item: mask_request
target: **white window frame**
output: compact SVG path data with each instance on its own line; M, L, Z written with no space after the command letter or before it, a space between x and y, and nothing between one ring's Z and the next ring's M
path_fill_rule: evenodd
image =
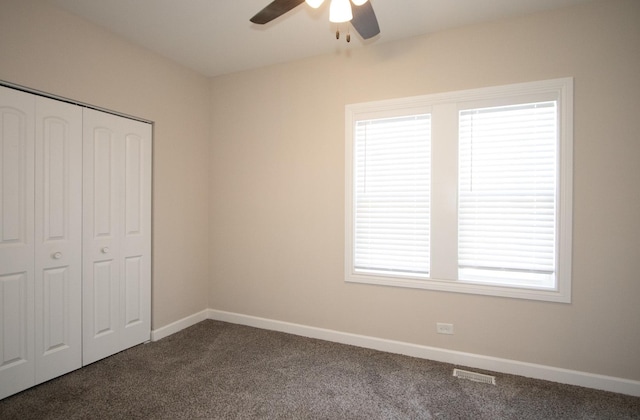
M349 282L412 288L567 303L571 302L572 248L572 185L573 163L573 78L561 78L557 79L387 100L346 105L345 110L345 182L345 281ZM554 288L543 288L500 285L457 280L457 221L458 163L457 159L459 110L476 107L504 105L542 101L557 100L558 117L556 221L556 283ZM431 113L432 132L431 137L432 174L431 197L431 269L429 278L420 277L385 275L357 272L354 268L354 182L353 178L354 162L354 128L357 121L414 114Z

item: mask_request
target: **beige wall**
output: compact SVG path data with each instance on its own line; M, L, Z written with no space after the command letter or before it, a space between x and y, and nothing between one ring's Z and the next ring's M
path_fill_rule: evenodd
M640 253L640 91L640 3L636 0L606 0L560 11L443 32L427 36L215 78L211 83L212 110L211 205L211 308L359 334L618 377L640 380L640 275L637 270ZM569 76L575 77L573 303L562 304L345 283L343 279L344 249L344 105L350 103ZM455 336L435 335L435 321L454 323Z
M206 308L209 284L208 249L208 223L210 108L209 87L207 79L145 50L127 43L99 28L37 0L0 0L0 80L13 83L154 121L153 264L152 327L157 328Z

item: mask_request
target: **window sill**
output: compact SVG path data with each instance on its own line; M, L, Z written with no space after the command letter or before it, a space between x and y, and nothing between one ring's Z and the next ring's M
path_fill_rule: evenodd
M457 280L433 279L422 279L406 277L397 277L377 276L357 274L352 273L346 276L345 282L418 289L480 295L502 297L562 303L571 303L570 287L564 289L551 289L501 286L468 282Z

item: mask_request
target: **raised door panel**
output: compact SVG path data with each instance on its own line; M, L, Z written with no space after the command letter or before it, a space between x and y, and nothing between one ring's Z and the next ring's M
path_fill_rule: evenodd
M119 170L118 165L118 155L119 143L117 133L106 127L96 127L91 135L93 152L91 162L93 169L92 193L93 197L93 240L111 240L117 235L118 219L117 209L118 203L118 186L119 180L117 176Z
M0 399L33 385L35 380L34 341L34 301L33 297L34 279L34 204L33 200L34 166L34 96L6 88L0 86L0 305L0 390Z
M25 264L25 257L33 265L33 207L34 131L33 127L34 115L34 98L28 94L0 87L0 247L3 251L2 267L6 268L14 263L20 266Z
M142 256L131 257L125 258L124 295L124 324L125 328L129 328L134 327L143 322L145 318L143 311L143 301L142 303L144 282L143 277L143 265L144 261Z
M122 137L113 121L118 117L86 108L83 112L83 153L84 157L83 174L83 359L84 366L121 350L120 341L122 327L120 319L121 267L119 254L120 204L121 164L120 160Z
M32 273L26 272L16 272L18 273L4 274L0 275L0 302L2 306L0 310L0 319L2 331L0 342L0 399L25 389L35 384L35 364L33 354L33 317L32 312L33 308L32 299L28 296L32 291Z
M82 111L80 107L44 98L36 98L35 205L35 267L36 271L35 292L35 320L36 382L40 383L80 367L82 351L81 327L82 283L81 277L82 255Z
M107 259L106 260L94 261L93 266L92 286L93 292L92 300L94 305L93 311L92 336L96 340L111 338L115 340L119 329L119 281L117 265L113 259Z
M135 236L141 237L144 233L143 220L144 222L144 196L143 196L145 172L144 151L144 139L133 133L129 133L125 139L125 194L124 201L125 205L124 224L124 234L126 237Z

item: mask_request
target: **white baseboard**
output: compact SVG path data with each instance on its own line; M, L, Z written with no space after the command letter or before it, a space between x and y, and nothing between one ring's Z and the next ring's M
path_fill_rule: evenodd
M209 318L209 314L210 310L205 310L181 319L165 326L154 330L151 333L151 341L156 341L166 337L198 323L205 320Z
M205 312L206 318L222 321L329 341L442 362L474 368L579 386L635 396L640 396L640 381L626 379L511 360L420 345L336 331L234 313L210 309ZM202 312L193 316L202 318ZM175 323L161 329L171 327ZM186 318L177 323L183 322Z

